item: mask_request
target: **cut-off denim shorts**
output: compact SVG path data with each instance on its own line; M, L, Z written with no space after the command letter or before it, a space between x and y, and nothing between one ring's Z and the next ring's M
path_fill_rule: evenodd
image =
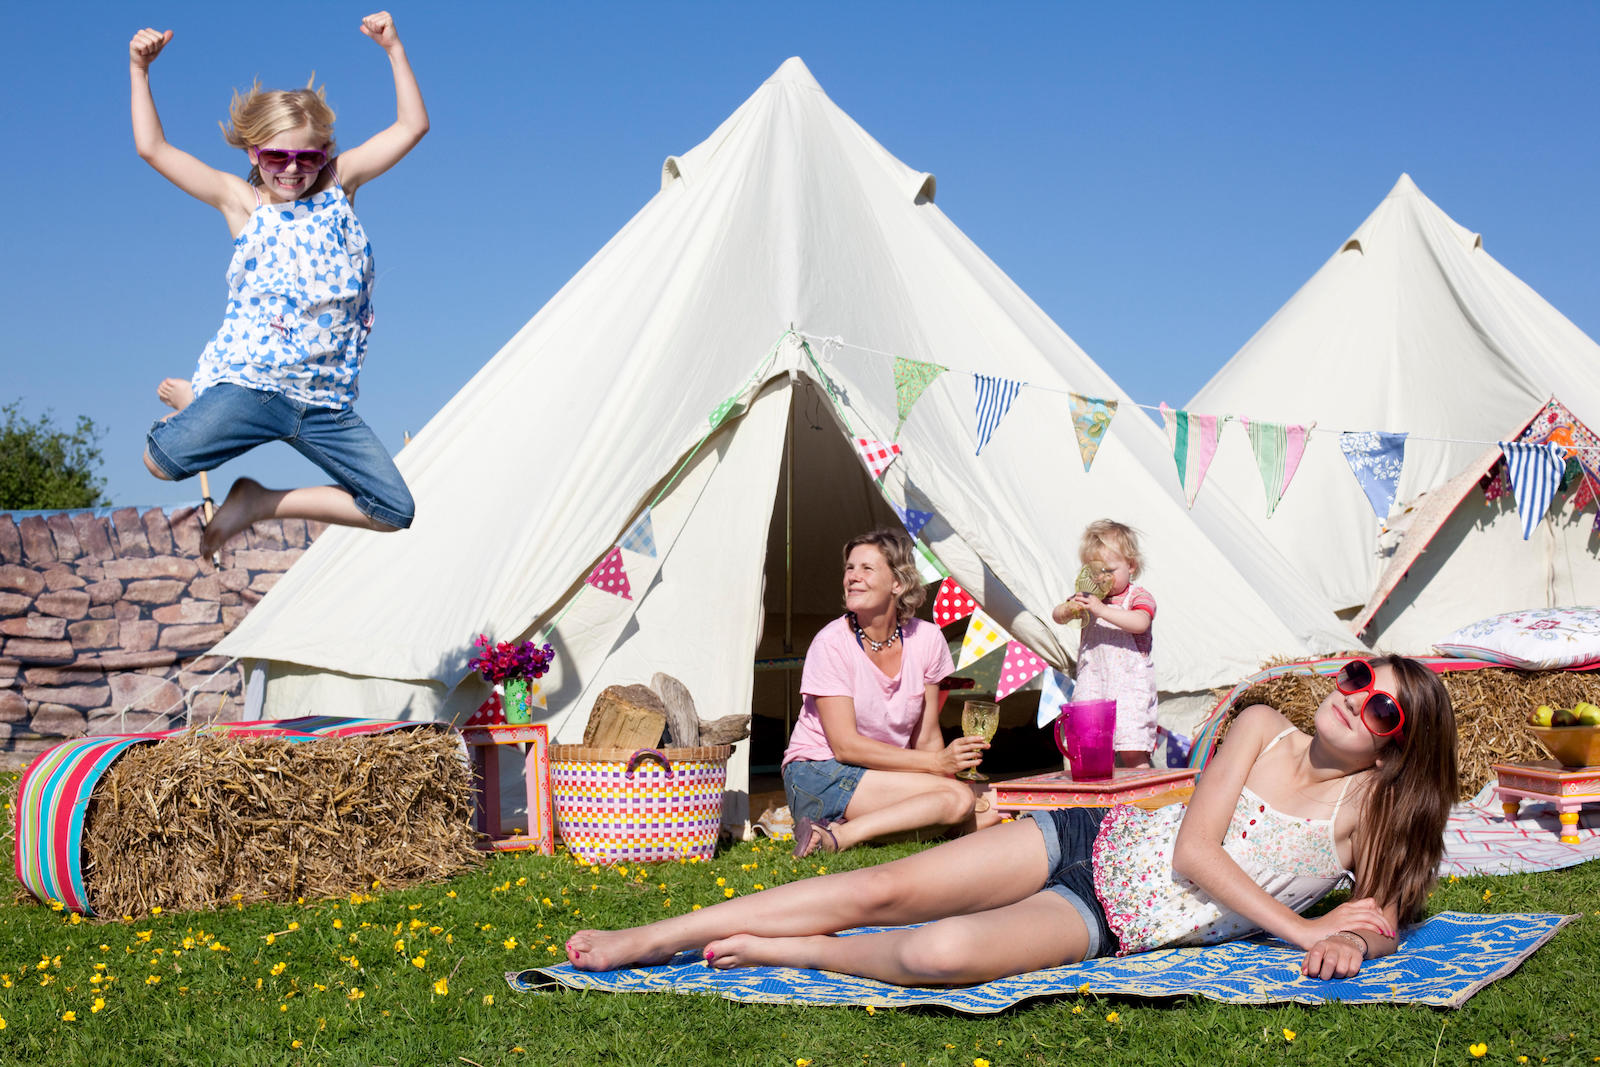
M1061 895L1078 912L1088 931L1089 939L1085 960L1113 953L1118 943L1109 926L1103 906L1094 891L1092 861L1093 845L1108 809L1079 807L1028 812L1043 834L1050 872L1043 888Z
M182 411L153 425L147 437L147 455L174 482L208 470L270 441L285 441L335 480L353 499L358 509L370 518L396 528L410 527L414 512L413 498L393 461L377 437L354 410L310 406L276 392L250 389L228 382L210 386Z
M845 764L833 759L813 760L795 760L782 768L785 791L792 817L797 821L803 817L832 822L843 816L865 771L863 767Z

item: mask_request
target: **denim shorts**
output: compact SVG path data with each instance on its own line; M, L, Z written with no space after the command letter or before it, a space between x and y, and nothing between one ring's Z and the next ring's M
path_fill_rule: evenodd
M1118 943L1109 926L1103 907L1094 891L1092 863L1092 849L1102 821L1109 809L1079 807L1028 812L1043 834L1050 872L1043 888L1059 894L1077 910L1088 930L1089 938L1085 959L1091 959L1114 952Z
M285 441L324 471L352 496L358 509L373 520L398 528L409 528L414 514L413 496L377 436L351 408L333 409L306 405L276 392L251 389L230 383L219 383L206 389L182 411L153 425L147 437L147 455L174 482L211 469L266 442Z
M802 816L832 822L843 816L865 771L863 767L841 763L832 759L811 761L796 760L785 765L782 769L785 791L791 814L797 822Z

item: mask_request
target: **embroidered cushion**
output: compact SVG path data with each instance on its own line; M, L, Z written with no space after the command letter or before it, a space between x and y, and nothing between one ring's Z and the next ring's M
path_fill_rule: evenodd
M1440 655L1484 660L1523 670L1582 669L1600 666L1600 607L1578 606L1515 611L1487 618L1460 628L1434 646Z

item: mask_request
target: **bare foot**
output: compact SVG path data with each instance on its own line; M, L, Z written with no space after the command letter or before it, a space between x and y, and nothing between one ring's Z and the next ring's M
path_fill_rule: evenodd
M180 412L194 401L194 393L191 383L188 379L167 378L158 383L157 394L162 403Z
M210 556L218 551L231 539L244 531L255 521L266 514L262 510L267 491L253 479L242 477L233 484L223 504L217 510L202 534L200 548L202 556Z
M764 937L748 934L738 934L709 943L704 950L707 964L717 969L729 969L746 966L807 966L801 959L804 945L813 941L813 937Z
M645 932L645 927L636 927L617 931L580 930L567 940L565 947L569 963L580 970L591 971L606 971L628 966L648 966L666 962L675 954L672 949L655 945Z

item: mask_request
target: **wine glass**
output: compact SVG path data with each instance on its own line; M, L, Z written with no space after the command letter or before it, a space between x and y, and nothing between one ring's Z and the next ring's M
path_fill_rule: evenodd
M1109 569L1098 563L1085 564L1079 571L1074 583L1074 592L1090 594L1103 600L1111 591L1112 579ZM1068 606L1066 613L1069 618L1082 614L1084 609L1074 604Z
M961 719L963 736L979 735L987 742L992 740L998 727L999 715L998 705L993 702L974 700L964 702ZM974 768L959 771L955 777L968 781L988 781L988 777Z

